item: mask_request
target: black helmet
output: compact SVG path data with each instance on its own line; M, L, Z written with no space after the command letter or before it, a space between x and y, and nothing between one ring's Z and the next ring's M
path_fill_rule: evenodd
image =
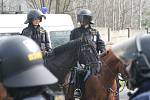
M30 23L34 20L36 19L40 19L42 22L42 18L43 16L45 20L46 18L46 16L42 14L42 12L38 10L31 10L27 15L27 20L24 22L25 24Z
M86 9L82 9L78 12L77 17L77 21L80 22L89 22L87 23L93 24L92 17L92 12L90 10Z
M140 86L144 80L150 79L150 45L149 47L150 41L150 36L149 34L145 34L143 35L139 35L135 37L129 39L125 42L123 42L119 44L113 46L112 49L114 54L124 63L129 65L127 70L129 73L130 78L129 80L132 85L134 88Z
M36 43L32 40L31 39L24 36L5 36L7 37L2 37L0 40L0 76L3 83L6 87L26 87L43 85L52 84L57 82L57 78L50 72L48 70L43 64L42 54L41 53L40 49Z

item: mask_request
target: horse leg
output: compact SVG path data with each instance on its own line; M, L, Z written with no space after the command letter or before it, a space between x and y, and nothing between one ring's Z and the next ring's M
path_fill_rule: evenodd
M65 100L74 100L73 93L74 90L73 87L68 84L68 86L67 84L64 88Z
M63 90L64 88L65 100L74 100L73 94L74 96L73 92L74 94L74 86L70 84L70 77L71 73L68 73L65 78L64 85L64 86Z
M119 95L115 94L118 93L117 80L114 80L112 84L112 89L113 91L108 93L108 97L107 95L108 99L106 100L119 100L119 96L118 98Z
M83 99L81 100L104 100L100 98L103 98L102 94L103 95L102 91L103 92L104 92L100 85L100 82L97 76L93 75L89 77L85 84L84 92L83 97Z

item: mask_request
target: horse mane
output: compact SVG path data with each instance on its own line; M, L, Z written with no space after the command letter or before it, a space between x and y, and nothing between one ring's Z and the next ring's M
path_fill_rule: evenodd
M80 39L75 39L77 40L72 40L65 44L59 46L55 48L54 48L52 53L57 54L55 55L61 54L66 51L78 49L77 47L80 47L78 46L82 44L81 43Z

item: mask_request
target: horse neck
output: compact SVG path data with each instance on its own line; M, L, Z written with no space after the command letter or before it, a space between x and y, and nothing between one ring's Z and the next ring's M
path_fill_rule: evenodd
M63 83L64 78L70 70L73 65L75 64L77 57L76 55L75 57L72 51L71 52L69 51L64 51L66 52L56 55L58 54L50 56L46 58L46 62L45 64L48 69L53 73L54 73L54 74L59 80L59 81Z
M109 83L110 81L112 84L112 81L113 83L116 77L119 72L118 66L119 60L115 58L117 57L114 57L114 56L109 50L109 53L101 58L102 63L101 70L100 72L99 72L102 78L105 79L104 81Z

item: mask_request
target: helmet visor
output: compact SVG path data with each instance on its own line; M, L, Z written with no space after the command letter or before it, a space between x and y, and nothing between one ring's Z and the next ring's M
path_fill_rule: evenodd
M42 20L42 18L46 19L46 16L44 15L40 15L42 16L36 17L32 20L38 20L36 19Z
M29 87L33 86L46 85L53 84L57 82L58 81L56 77L44 66L41 64L42 65L37 65L31 68L32 69L25 70L25 71L15 75L11 77L5 79L4 81L4 85L7 87Z
M131 38L125 41L112 46L112 50L116 57L118 57L124 64L128 64L129 62L135 59L136 59L138 52L136 44L136 38L134 37L135 38Z
M83 15L78 15L77 17L77 21L81 23L90 23L92 21L92 17L91 16Z

